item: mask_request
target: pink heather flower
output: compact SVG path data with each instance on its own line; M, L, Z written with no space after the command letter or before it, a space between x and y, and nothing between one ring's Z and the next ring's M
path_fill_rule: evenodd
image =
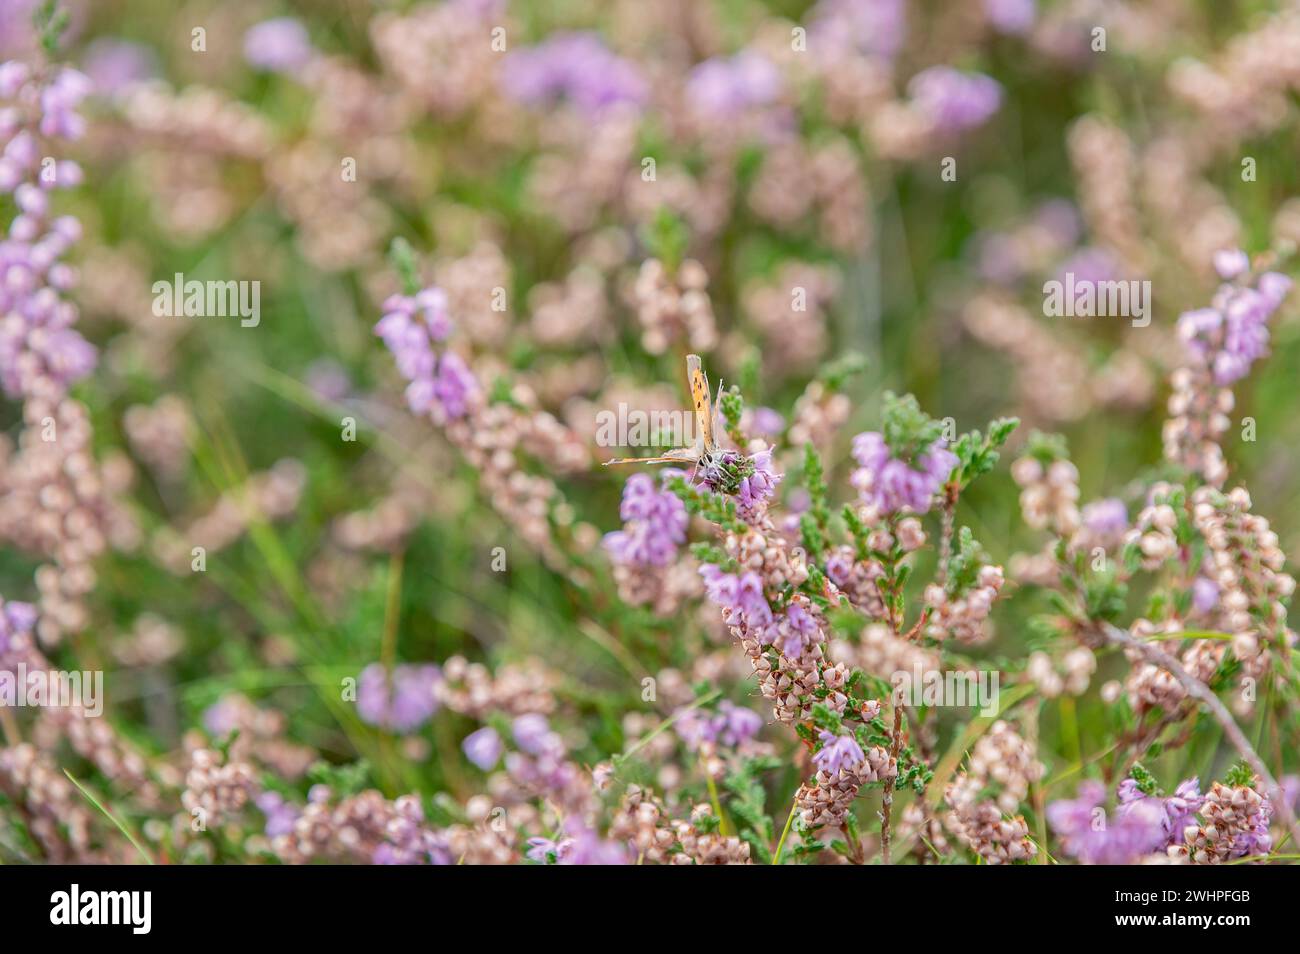
M604 544L613 561L622 565L665 566L674 561L680 547L686 539L689 516L682 501L670 491L656 489L653 479L648 474L638 473L629 477L624 488L620 514L624 522L624 529L606 534Z
M836 735L823 729L818 736L824 745L812 758L818 770L826 772L829 776L837 776L843 769L854 770L865 761L865 755L856 740L850 735Z
M244 55L247 62L256 68L276 72L290 73L300 68L310 60L314 52L305 28L298 20L288 17L282 17L261 22L248 29L244 37Z
M365 668L359 676L357 690L357 709L359 717L368 724L385 728L404 734L410 732L426 723L439 708L435 693L436 684L441 680L441 670L435 665L398 665L393 668L391 676L391 697L389 691L389 679L383 664L373 663Z
M1087 864L1131 864L1159 850L1165 843L1164 823L1167 816L1158 799L1131 801L1108 817L1099 811L1106 793L1103 783L1090 780L1079 784L1077 800L1057 800L1048 805L1046 812L1048 822L1061 840L1065 853Z
M462 750L471 763L486 772L494 768L500 760L503 750L502 740L496 730L490 727L484 727L472 733L463 740Z
M942 133L958 133L981 126L999 109L1002 99L1002 88L993 78L977 73L966 73L944 64L929 68L914 76L908 84L908 90L913 105Z
M957 457L946 449L946 440L938 439L916 457L916 468L893 455L879 432L864 432L853 438L852 455L860 466L851 476L851 482L864 501L875 506L883 513L895 513L907 507L918 514L928 512L935 494L939 491L957 463Z

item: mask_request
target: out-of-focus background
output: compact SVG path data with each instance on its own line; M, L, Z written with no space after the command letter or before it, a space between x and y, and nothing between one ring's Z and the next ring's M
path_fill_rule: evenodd
M1295 164L1300 10L1290 2L1036 0L689 0L220 3L66 0L67 23L50 58L88 76L84 135L59 147L82 167L82 184L50 193L53 207L83 226L66 258L76 269L77 328L98 351L97 366L70 386L85 407L112 528L85 585L56 592L68 562L23 531L41 489L7 477L0 594L63 615L39 634L44 653L65 668L102 670L117 762L84 746L49 745L166 853L196 861L270 858L263 844L185 838L169 834L190 748L225 743L257 765L267 788L300 803L313 783L470 800L487 778L461 751L464 738L521 693L544 690L576 762L592 766L650 734L700 682L763 714L693 578L629 601L637 582L618 578L600 538L618 527L624 473L599 467L620 448L596 446L600 411L686 407L684 354L699 352L711 377L742 387L749 430L774 443L795 512L805 442L821 451L834 501L850 500L851 436L877 427L884 392L913 392L927 413L964 431L1003 414L1022 418L1013 449L1034 429L1063 434L1080 473L1081 502L1117 495L1136 513L1139 479L1158 473L1179 313L1211 302L1214 252L1234 246L1288 274L1300 228L1300 175ZM1300 546L1296 320L1287 306L1272 323L1271 354L1237 390L1224 450L1288 552ZM446 292L452 347L492 396L494 415L444 426L408 406L403 378L373 328L403 280L389 248L396 237L417 282ZM490 683L473 705L393 713L356 703L399 665L417 688L455 657L520 675ZM1005 465L964 496L957 513L998 563L1041 548L1044 537L1024 525ZM1045 316L1043 283L1070 273L1079 281L1150 280L1151 322ZM155 283L260 282L258 319L157 313ZM1054 710L1042 716L1039 755L1058 768L1107 737L1107 705L1092 695L1068 738ZM670 731L648 742L632 775L666 790L703 790L688 746ZM1046 603L1013 587L978 658L1016 660L1035 644L1025 621ZM0 58L41 62L30 1L0 0ZM30 398L9 392L0 403L12 463ZM800 773L788 764L765 777L777 826ZM1218 764L1212 751L1177 754L1165 776ZM17 712L7 741L40 739L39 725ZM11 826L0 852L25 857L34 847ZM786 754L792 739L769 725L761 737ZM837 374L850 351L865 359L860 372Z

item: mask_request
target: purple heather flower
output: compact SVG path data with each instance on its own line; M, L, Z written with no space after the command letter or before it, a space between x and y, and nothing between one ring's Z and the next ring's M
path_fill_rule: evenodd
M755 571L748 571L739 578L736 593L736 601L747 626L754 629L761 628L771 623L773 619L772 611L763 589L762 579Z
M785 428L785 419L780 413L769 407L759 406L754 409L751 420L751 430L755 433L764 437L775 437L781 434Z
M277 791L263 791L256 796L255 803L266 819L264 834L268 839L292 833L300 813L296 807L286 801Z
M620 511L624 524L624 529L606 534L604 544L614 562L625 565L652 566L666 566L675 560L679 547L685 542L689 516L682 502L672 491L656 489L654 481L647 473L632 474L625 484Z
M1126 778L1117 789L1117 816L1122 816L1140 809L1144 812L1149 808L1155 808L1154 816L1159 818L1164 836L1161 847L1182 842L1185 828L1194 822L1194 818L1206 800L1200 793L1198 780L1192 777L1180 783L1174 794L1166 797L1150 796L1143 793L1134 779Z
M826 730L821 730L819 737L823 744L822 748L812 756L813 761L817 768L831 776L837 776L843 769L854 770L865 761L865 756L857 741L850 735L836 735Z
M1081 515L1083 525L1090 534L1101 539L1119 539L1128 528L1127 508L1120 498L1111 497L1095 501L1084 506Z
M477 380L462 358L453 351L445 351L438 362L437 374L433 380L433 394L443 419L457 419L466 415L471 401L478 392Z
M209 735L215 739L227 737L239 726L242 707L243 697L239 696L225 696L206 709L202 716L202 722Z
M1073 203L1067 199L1056 198L1046 200L1035 209L1034 218L1036 223L1048 233L1054 242L1061 246L1069 246L1077 242L1081 231L1081 224L1079 212Z
M5 655L11 650L14 636L29 635L35 626L37 615L35 607L30 604L16 601L6 601L0 598L0 666L8 665L5 661Z
M244 55L247 62L256 68L276 72L290 73L302 67L312 58L313 50L306 30L299 20L288 17L282 17L261 22L248 29L244 37Z
M1273 309L1279 307L1289 293L1293 283L1289 277L1283 274L1275 272L1267 272L1260 276L1257 282L1257 289Z
M312 362L305 371L304 382L313 393L324 400L334 402L341 401L352 392L352 382L342 365L330 358L321 358Z
M512 723L512 733L516 743L522 751L532 755L541 755L552 747L551 743L554 735L546 718L540 714L531 713L518 716Z
M925 69L909 81L908 89L913 105L929 118L932 124L942 133L959 133L982 125L1000 108L1002 97L1001 87L993 78L977 73L966 73L944 64Z
M1066 276L1072 276L1072 284L1077 297L1087 285L1095 286L1099 283L1114 280L1121 274L1120 264L1114 254L1105 249L1089 246L1079 250L1062 265L1056 278L1064 285L1070 283Z
M1218 605L1219 597L1219 586L1214 580L1206 576L1198 575L1193 582L1192 589L1193 608L1200 613L1208 613Z
M503 750L502 740L496 730L490 727L484 727L472 733L463 740L462 749L467 758L475 765L485 772L494 768L500 760Z
M101 95L113 96L132 85L149 79L157 74L157 64L155 55L149 47L133 42L112 38L100 38L89 44L83 57L82 65L85 73Z
M801 656L808 643L818 632L817 622L801 605L794 604L787 607L784 619L780 627L779 638L777 642L778 648L788 658L795 659Z
M1124 804L1110 817L1098 811L1106 795L1105 785L1096 781L1084 781L1079 786L1077 800L1057 800L1046 807L1047 820L1062 841L1065 852L1086 864L1131 864L1156 851L1165 843L1164 823L1167 818L1158 799L1137 799Z
M724 573L716 564L702 564L699 571L704 582L706 594L711 601L724 608L732 608L739 612L736 603L737 599L738 579L732 574Z
M567 817L564 824L566 836L560 843L562 857L557 859L558 863L569 865L621 865L630 863L631 859L626 845L602 838L575 814Z
M738 506L742 516L753 513L767 503L773 495L782 476L773 472L771 460L772 455L771 448L750 456L754 472L742 479L737 492Z
M1230 281L1243 275L1249 271L1250 263L1248 255L1242 249L1224 249L1215 253L1213 257L1213 265L1220 278L1226 281Z
M405 734L421 726L429 720L439 707L435 692L436 684L442 679L440 669L435 665L399 665L394 667L391 674L391 697L388 676L382 664L373 663L362 671L358 680L357 695L357 709L359 717L368 724L386 728Z
M590 114L596 114L613 106L623 105L640 106L648 100L648 87L635 65L611 52L597 34L589 32L556 33L538 45L509 54L504 65L503 82L508 95L527 105L544 105L563 98Z
M984 9L989 22L999 33L1018 35L1026 33L1032 26L1036 17L1036 0L984 0Z
M884 513L894 513L906 507L918 513L928 513L933 498L947 480L957 463L957 457L946 449L946 442L941 437L916 456L917 469L906 462L893 456L882 435L877 432L864 432L853 438L852 455L860 466L851 476L851 482L864 501L877 507Z
M549 861L548 855L554 855L556 863L560 863L571 854L573 843L572 839L562 839L558 842L542 837L533 837L528 840L528 849L525 856L528 860L545 864Z
M700 568L700 573L705 585L706 595L716 604L731 611L729 625L743 625L751 631L760 632L773 622L773 612L764 592L761 578L755 571L750 571L739 577L722 572L715 564L703 564Z
M712 713L698 709L680 709L673 728L689 750L696 751L702 743L707 742L733 748L755 737L762 728L762 719L751 710L735 705L728 700L722 700L717 711Z
M743 50L730 58L716 57L703 61L693 68L686 84L686 95L691 105L701 113L726 118L753 108L769 105L780 95L782 84L780 73L772 62L762 54L747 50Z
M906 33L905 0L820 0L811 11L809 22L809 42L810 48L853 51L892 59L902 46Z
M735 705L726 699L719 704L719 713L725 721L718 734L718 741L725 745L733 747L756 737L763 727L762 718L750 709Z
M1230 385L1247 374L1253 362L1267 354L1269 339L1268 321L1290 291L1291 281L1286 275L1270 272L1260 276L1254 288L1224 284L1216 296L1213 306L1183 313L1178 320L1178 333L1192 355L1209 366L1217 383L1222 386Z
M384 303L384 314L373 329L392 353L399 372L409 382L405 395L409 408L416 414L430 414L440 423L465 416L480 391L477 379L462 358L448 349L440 355L435 352L432 344L445 340L450 333L451 325L445 292L436 287L429 287L412 296L392 295Z
M41 157L62 148L48 139L78 139L85 127L76 109L92 87L86 76L65 66L37 78L24 63L0 63L0 100L13 99L13 105L0 107L0 193L12 193L17 213L9 224L8 237L0 240L0 385L10 396L25 396L53 385L63 389L95 367L96 351L72 326L78 315L74 305L62 297L75 283L75 272L60 260L81 235L80 223L69 215L50 220L50 187L75 187L82 179L81 169L66 159L55 164L52 182L41 176Z

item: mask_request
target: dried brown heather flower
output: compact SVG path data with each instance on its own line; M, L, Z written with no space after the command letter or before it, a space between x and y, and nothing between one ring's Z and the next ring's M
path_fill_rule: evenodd
M652 354L662 354L679 340L695 351L706 352L712 350L718 340L711 302L707 293L708 277L702 265L691 258L681 263L675 275L670 276L662 262L651 257L642 264L633 291L639 320L642 325L642 345Z
M643 862L660 864L750 864L750 845L733 836L722 836L716 832L716 818L710 830L702 831L697 827L705 817L711 818L709 805L698 805L692 809L689 821L672 818L661 803L653 794L636 785L630 785L610 824L610 837L631 842Z
M17 816L35 839L48 860L55 863L91 862L97 859L91 849L91 815L83 797L68 780L53 759L30 744L23 743L7 748L0 748L0 789L14 804Z
M1171 858L1184 858L1195 864L1218 864L1237 859L1267 855L1273 845L1268 829L1273 810L1268 799L1255 789L1254 784L1232 786L1216 781L1206 796L1200 813L1204 820L1202 825L1190 824L1184 831L1181 843L1172 845L1167 849Z
M1078 529L1080 525L1078 471L1069 460L1055 460L1045 467L1037 458L1027 456L1019 459L1012 465L1012 477L1021 488L1020 505L1025 522L1033 528L1049 528L1058 535L1068 537Z
M185 809L204 826L219 824L242 811L259 789L253 767L245 762L226 762L218 751L207 749L200 749L191 753L191 766L185 778L185 789L181 796L181 802Z
M971 754L969 768L958 774L945 791L945 802L950 810L945 819L948 828L969 848L989 863L997 864L1029 859L1036 854L1037 848L1029 839L1027 826L1022 815L1011 815L1027 797L1030 785L1041 778L1044 766L1034 758L1033 750L1007 722L999 719L976 744ZM992 799L982 796L990 787L997 793Z
M467 662L462 656L452 656L443 666L443 679L436 684L435 693L439 701L451 710L477 718L492 712L501 712L513 715L532 713L547 714L554 710L556 704L552 689L559 679L534 659L519 665L509 664L499 667L494 674L483 664Z

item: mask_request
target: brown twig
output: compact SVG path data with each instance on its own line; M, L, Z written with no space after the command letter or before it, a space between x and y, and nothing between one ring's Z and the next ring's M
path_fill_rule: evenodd
M1271 802L1295 843L1300 844L1300 827L1283 790L1254 749L1223 703L1205 684L1188 673L1174 657L1157 645L1141 641L1129 633L1110 624L1103 624L1102 632L1107 641L1119 646L1133 650L1173 675L1192 697L1206 705L1231 743L1262 783Z

